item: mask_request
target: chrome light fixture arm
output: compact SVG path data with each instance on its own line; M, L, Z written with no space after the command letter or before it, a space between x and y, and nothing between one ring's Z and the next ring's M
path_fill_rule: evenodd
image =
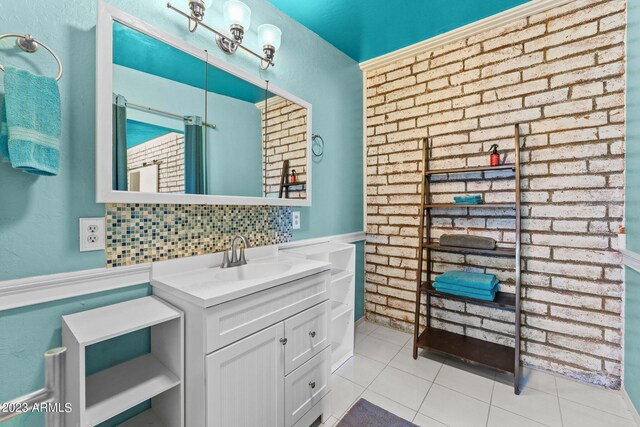
M191 15L184 12L174 6L169 2L166 7L183 16L189 20L189 31L194 32L198 26L202 27L215 34L217 46L226 53L230 54L235 53L239 47L261 61L260 69L265 70L271 66L275 66L274 57L275 49L267 49L266 45L264 49L265 56L262 56L248 48L242 45L244 30L241 26L232 26L231 30L232 38L202 22L202 17L204 16L204 12L198 17L194 14L193 9ZM199 3L197 0L195 3Z

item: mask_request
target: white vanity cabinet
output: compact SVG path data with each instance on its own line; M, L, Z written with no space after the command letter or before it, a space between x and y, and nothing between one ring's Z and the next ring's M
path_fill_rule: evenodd
M308 427L314 420L328 411L331 361L331 309L330 292L331 272L326 270L209 307L201 307L162 287L153 288L155 295L170 302L185 312L186 370L185 393L186 427Z

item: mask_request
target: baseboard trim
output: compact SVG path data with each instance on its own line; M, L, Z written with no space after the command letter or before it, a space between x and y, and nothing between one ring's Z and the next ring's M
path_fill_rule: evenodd
M640 426L640 415L638 411L632 401L625 388L623 388L625 387L621 388L620 392L628 407L636 424L636 425Z
M117 289L149 282L151 264L141 264L137 265L112 268L103 268L31 277L0 282L0 310L4 310L26 306L100 292Z
M292 241L278 245L279 248L284 249L289 249L297 247L305 246L330 242L341 243L352 243L366 240L366 234L364 230L359 232L355 232L337 235L327 236L316 238L307 239L295 241Z
M0 311L101 292L118 289L150 282L151 263L137 264L137 265L109 268L101 268L23 278L4 281L0 281ZM281 249L328 242L350 243L365 240L366 236L364 231L295 241L280 245Z
M525 17L568 3L574 0L533 0L531 1L507 10L433 37L398 50L360 63L361 70L366 71L371 71L394 62L413 56L423 52L435 49L445 44L453 43L484 31L509 24Z
M623 264L639 272L640 272L640 254L623 248L620 252L623 256Z

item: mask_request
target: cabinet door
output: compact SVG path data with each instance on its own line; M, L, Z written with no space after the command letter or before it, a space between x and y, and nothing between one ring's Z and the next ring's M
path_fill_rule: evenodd
M331 318L331 308L330 301L326 301L284 321L285 335L288 341L285 347L285 371L288 374L300 366L312 357L319 353L331 343L329 335Z
M280 341L284 336L284 326L281 322L207 356L207 427L282 427L284 411L284 346Z

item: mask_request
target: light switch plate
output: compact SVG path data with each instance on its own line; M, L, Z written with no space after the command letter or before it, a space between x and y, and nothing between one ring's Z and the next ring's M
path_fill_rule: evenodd
M296 230L301 228L301 220L300 211L292 211L292 228Z
M80 218L80 234L80 252L88 251L105 250L105 218Z

